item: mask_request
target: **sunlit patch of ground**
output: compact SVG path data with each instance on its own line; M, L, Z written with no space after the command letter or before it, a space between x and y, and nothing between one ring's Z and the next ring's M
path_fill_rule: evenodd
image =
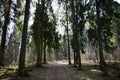
M57 64L63 65L67 65L68 64L67 60L62 60L60 61L56 61Z
M0 71L0 76L4 74L6 71L6 69L1 68Z
M1 68L0 71L0 80L12 80L12 78L11 77L15 74L16 70L9 68Z
M86 80L107 80L107 77L101 75L102 73L102 72L96 69L84 69L80 71L76 71L76 75L74 76L78 76L84 78Z

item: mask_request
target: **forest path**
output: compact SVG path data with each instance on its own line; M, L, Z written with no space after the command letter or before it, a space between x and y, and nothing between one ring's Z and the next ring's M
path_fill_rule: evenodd
M75 72L74 68L73 68L66 63L62 61L57 61L59 62L52 62L44 66L46 67L42 68L36 68L29 72L30 76L22 79L23 80L84 80L86 79L82 79L80 76L76 76L76 72Z

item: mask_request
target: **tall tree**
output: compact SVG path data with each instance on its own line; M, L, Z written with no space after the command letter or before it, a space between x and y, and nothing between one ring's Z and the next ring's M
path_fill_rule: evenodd
M77 8L76 9L75 4L77 6L77 0L73 1L74 0L71 1L72 15L72 20L73 24L72 22L73 26L72 24L73 28L73 38L74 40L72 41L75 41L75 45L74 48L75 46L75 51L78 58L78 65L80 70L81 68L81 61L80 48L80 44L78 34L78 27L79 27L78 23L77 12Z
M44 62L42 63L46 64L47 63L46 58L46 34L47 30L46 32L46 27L45 25L44 34Z
M25 58L26 50L26 46L27 32L28 25L29 15L30 1L31 0L26 0L25 13L24 20L23 29L22 36L21 47L20 51L19 64L18 74L21 76L24 76L26 74L25 67Z
M5 19L3 29L1 41L0 50L0 66L4 66L4 57L5 51L6 39L7 31L7 27L10 21L10 12L12 0L10 0L7 2L6 3L4 6L4 13L5 13L4 17Z
M35 18L32 28L33 33L34 43L36 47L37 55L37 62L36 66L40 67L41 65L42 67L42 56L44 60L43 59L43 63L46 63L46 52L47 38L48 38L47 33L49 30L49 28L47 28L48 26L51 27L51 24L50 26L48 20L49 20L47 12L47 7L45 6L50 1L47 1L45 5L45 2L44 0L39 1L41 0L39 0L37 6L36 7ZM44 55L42 55L43 51L44 48Z
M100 65L100 69L104 71L105 71L106 74L106 64L104 59L103 50L103 45L102 40L103 42L102 35L102 28L103 30L102 26L104 26L100 24L100 0L96 0L96 7L97 19L96 23L98 28L98 35L96 36L100 36L98 38L99 52Z
M68 45L67 43L68 49L67 47L68 51L68 57L69 65L71 65L71 60L70 51L70 47L69 34L68 21L68 0L66 0L66 25L67 31L66 29L67 35L67 41Z

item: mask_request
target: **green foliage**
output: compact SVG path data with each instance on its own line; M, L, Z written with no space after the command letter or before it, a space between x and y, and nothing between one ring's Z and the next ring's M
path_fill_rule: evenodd
M54 14L53 15L53 10L51 4L51 0L50 1L46 1L48 2L46 3L43 5L43 3L41 4L37 4L35 14L34 22L31 28L32 28L32 33L35 45L36 45L36 49L38 45L39 47L41 43L41 41L40 43L41 39L46 39L47 51L50 52L51 52L54 47L56 34L55 32L56 28L55 30L56 22L56 18ZM45 4L47 5L45 7ZM48 12L47 10L48 8Z
M100 11L103 12L102 15L99 20L100 25L103 27L102 30L102 41L103 39L102 43L104 44L104 49L107 53L108 52L112 53L117 45L116 43L118 35L115 33L117 32L116 29L118 29L117 23L118 24L119 24L120 14L119 9L120 7L118 3L113 1L114 0L110 0L110 1L106 3L106 2L102 0L100 3L101 3L100 8L104 11ZM95 6L89 8L90 11L88 12L87 21L89 21L90 25L88 31L87 30L89 40L94 46L96 45L97 47L98 41L98 37L100 36L97 36L98 32L95 22L96 22L96 17L94 8ZM88 5L91 6L93 5ZM118 20L117 22L115 21ZM94 5L94 2L93 3Z
M54 43L54 47L55 49L59 49L60 45L59 41L60 39L60 35L59 37L58 32L56 32L55 35Z

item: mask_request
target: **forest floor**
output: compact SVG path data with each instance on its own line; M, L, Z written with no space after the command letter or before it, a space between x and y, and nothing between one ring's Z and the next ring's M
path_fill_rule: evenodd
M117 78L112 74L114 76L104 76L103 73L104 72L102 72L95 67L91 66L92 67L88 66L90 67L87 66L85 67L80 71L76 68L72 67L74 66L68 65L66 61L56 61L58 62L53 61L55 62L51 62L48 64L43 66L45 67L41 68L31 67L27 68L29 75L28 77L21 77L15 76L16 74L15 70L5 70L3 69L4 74L2 75L0 75L0 80L120 80L120 78L117 77ZM2 71L1 72L2 74Z

